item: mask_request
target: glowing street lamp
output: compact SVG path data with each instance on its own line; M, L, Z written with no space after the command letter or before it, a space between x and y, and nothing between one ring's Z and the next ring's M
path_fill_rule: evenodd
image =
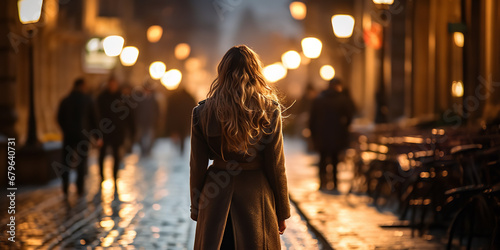
M306 16L307 12L307 8L304 2L294 1L289 6L292 17L297 20L303 20Z
M334 68L330 65L323 65L320 69L320 75L323 80L328 81L329 81L335 77L335 72Z
M111 36L107 36L103 41L103 46L105 54L110 57L114 57L120 55L121 52L125 41L123 37L115 35Z
M133 66L136 62L138 58L139 52L139 51L136 47L132 46L126 46L122 51L120 55L120 59L123 66Z
M190 49L191 51L189 44L185 43L180 43L178 44L177 44L174 51L175 57L179 60L183 60L190 56Z
M378 98L376 98L376 118L376 123L383 123L388 121L387 111L386 113L385 109L387 108L386 101L387 99L385 91L385 81L384 72L385 72L384 68L385 46L386 48L385 41L386 37L385 33L386 33L384 25L380 25L381 29L381 44L380 48L379 77L377 94ZM373 2L377 8L382 9L389 9L389 6L395 1L391 0L373 0ZM387 19L388 17L384 15L381 16L381 21L388 21Z
M160 61L156 61L152 63L149 68L150 77L156 80L162 78L162 77L165 73L166 69L166 64Z
M25 143L26 146L40 146L38 139L37 134L37 129L35 112L34 97L34 60L33 45L33 41L30 41L28 45L29 63L29 107L28 126L28 130L27 139ZM19 19L22 24L29 24L38 22L40 20L43 3L43 0L18 0L18 13ZM28 27L27 32L29 33L29 37L33 37L34 29Z
M154 43L158 42L161 38L163 33L163 30L161 26L157 25L152 25L154 26L150 26L147 31L147 38L149 42Z
M101 40L98 38L92 38L87 42L86 47L87 51L92 52L97 52L99 49L100 44Z
M182 79L182 73L178 70L176 69L172 69L168 71L161 77L161 83L169 90L173 90L177 89Z
M287 69L282 65L283 64L278 62L264 67L263 72L265 79L270 82L275 82L280 80L287 76Z
M303 52L306 57L313 59L317 58L320 56L322 48L322 44L320 40L316 38L312 37L308 37L303 39L302 39L301 43Z
M454 41L456 45L457 46L461 48L464 46L464 34L461 32L455 32L453 33Z
M394 3L394 0L374 0L372 1L376 4L380 4L391 5Z
M283 66L284 66L289 69L297 69L300 65L301 61L301 57L299 53L293 50L291 50L284 53L281 58Z
M27 24L34 23L38 22L41 16L41 12L43 4L43 0L19 0L18 3L18 9L19 19L22 24Z
M331 19L333 31L336 37L341 38L347 38L351 37L353 32L355 20L354 19L351 15L333 15Z
M452 95L455 97L462 97L464 93L464 89L463 84L461 81L453 81L452 84Z

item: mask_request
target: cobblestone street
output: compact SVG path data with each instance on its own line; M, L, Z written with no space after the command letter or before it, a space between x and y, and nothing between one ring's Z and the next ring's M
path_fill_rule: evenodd
M16 244L6 244L6 217L2 217L2 235L0 248L23 249L96 249L111 247L130 249L192 249L195 224L189 217L189 176L188 153L181 157L177 149L169 140L161 139L157 141L152 158L140 158L134 153L126 157L124 167L119 173L118 186L118 196L115 195L113 182L109 179L105 181L100 189L98 167L95 157L91 157L89 172L87 178L87 192L85 197L78 199L76 195L76 188L72 185L69 201L65 201L60 190L60 183L57 179L45 187L23 188L17 198L16 227ZM350 170L348 165L339 165L340 195L317 191L317 169L314 165L318 156L304 153L305 146L302 141L288 138L285 145L289 186L291 198L306 218L301 217L296 208L292 206L292 217L287 221L288 229L282 237L282 245L289 249L322 249L321 243L308 227L306 219L328 244L335 249L442 249L444 245L429 236L411 238L410 228L382 228L378 225L397 222L398 218L391 213L382 213L370 205L367 197L354 195L344 195L349 188ZM111 168L107 168L107 176L111 175ZM111 158L105 164L111 167Z
M85 198L77 199L76 188L72 185L69 202L64 200L58 179L45 187L23 188L17 196L16 227L16 244L7 244L6 231L7 218L2 214L0 248L23 249L95 249L110 247L129 249L192 249L195 224L189 217L189 175L188 154L180 157L178 151L169 140L161 139L157 142L152 158L140 158L135 154L131 154L125 158L124 168L119 171L118 187L118 195L114 196L114 183L109 179L104 182L100 192L98 167L95 157L91 157L89 170L86 183L87 191ZM308 228L305 222L292 207L292 217L287 221L288 229L282 237L282 245L289 249L318 249L318 241ZM109 159L106 163L108 167L107 177L111 175L111 163Z

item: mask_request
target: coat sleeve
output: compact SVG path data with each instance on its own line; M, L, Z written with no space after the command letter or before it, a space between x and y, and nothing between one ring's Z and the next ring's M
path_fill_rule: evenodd
M287 185L287 181L285 167L285 159L283 147L282 121L280 111L276 111L274 121L276 125L275 129L268 139L263 143L267 143L264 148L265 173L275 197L276 213L279 221L284 220L290 217L290 208Z
M191 120L191 145L190 168L190 185L191 207L191 218L196 221L198 216L199 204L200 197L204 182L205 174L207 170L208 163L209 157L209 148L207 143L203 135L200 124L199 119L197 112L197 108L194 107Z

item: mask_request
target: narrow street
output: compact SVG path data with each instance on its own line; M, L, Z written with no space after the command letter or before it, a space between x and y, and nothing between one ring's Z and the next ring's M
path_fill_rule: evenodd
M219 248L216 232L223 231L224 211L232 211L236 238L235 246L278 249L278 238L261 237L277 231L269 218L287 217L287 185L292 212L281 240L281 249L299 250L500 249L500 69L500 0L276 0L270 1L210 0L0 0L0 186L4 190L0 199L0 249L193 249L195 237L204 250ZM205 171L206 155L215 155L213 175L193 172L193 187L204 187L197 196L209 215L200 217L198 224L190 218L190 132L193 136L193 164ZM246 170L245 174L224 176L235 165ZM260 163L277 165L271 171L261 175ZM196 236L196 225L205 226ZM280 127L285 139L276 136ZM75 170L68 174L69 165Z
M139 159L138 154L130 154L125 160L124 168L119 171L118 188L118 196L114 196L114 185L110 179L106 180L101 191L99 191L99 175L96 157L90 157L90 165L86 183L87 191L85 198L77 199L75 186L71 187L70 200L66 202L60 189L60 181L56 180L44 187L23 188L17 198L16 228L16 244L7 244L6 234L2 234L0 241L0 248L25 249L97 249L109 247L115 247L127 249L192 249L194 238L195 223L189 218L189 157L187 153L181 157L177 148L168 140L160 139L156 144L152 157ZM282 238L282 245L289 249L318 249L318 242L296 210L292 206L292 216L287 222L288 228ZM7 218L2 218L1 231L6 232ZM111 173L111 159L106 162L108 177Z

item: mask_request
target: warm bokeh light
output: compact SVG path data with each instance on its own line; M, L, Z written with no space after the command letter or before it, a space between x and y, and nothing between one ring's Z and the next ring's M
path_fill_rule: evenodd
M174 53L176 58L179 60L183 60L189 57L191 49L188 43L180 43L176 45Z
M124 44L124 38L120 36L115 35L106 37L103 41L103 45L104 49L106 55L112 57L120 55L121 52Z
M391 5L394 3L394 0L374 0L372 1L376 4L380 4Z
M460 32L454 32L453 35L455 44L459 47L463 47L464 45L464 34Z
M113 188L114 184L113 186L113 181L112 181L108 179L106 180L104 180L101 184L102 189L108 190Z
M156 79L160 79L164 75L166 70L166 64L160 61L156 61L152 63L149 68L149 71L151 78Z
M22 24L25 24L34 23L38 22L41 16L42 7L43 3L43 0L19 0L18 3L18 9L19 19Z
M353 17L349 15L333 15L331 19L333 31L336 37L341 38L348 38L352 36L353 31L355 22Z
M464 93L464 89L462 81L453 81L452 86L452 95L455 97L462 97Z
M200 69L202 65L202 63L200 59L195 57L190 57L192 58L187 59L185 63L185 67L187 71L196 71Z
M322 44L320 40L316 38L312 37L306 37L308 38L304 38L301 42L303 52L306 57L313 59L317 58L320 56L322 48Z
M122 51L120 55L120 59L123 66L131 66L135 64L138 58L139 52L138 48L137 48L133 46L126 46Z
M100 42L101 42L99 38L92 38L87 42L86 47L87 51L92 52L98 51L99 49Z
M275 82L280 80L287 76L287 69L281 64L283 63L275 63L264 67L263 72L265 79L270 82Z
M289 69L297 69L300 65L301 61L301 57L299 53L297 51L291 50L284 53L281 58L283 66L284 66Z
M149 42L154 43L158 42L161 38L163 33L163 30L161 26L157 25L152 25L154 26L150 26L147 31L147 38Z
M179 70L175 69L172 69L168 71L161 77L161 83L169 90L176 90L179 85L182 79L182 74Z
M297 20L303 20L306 16L307 12L307 8L304 2L294 1L289 6L292 17Z
M328 81L334 78L335 76L335 72L334 68L330 65L323 65L320 69L320 75L323 80Z

